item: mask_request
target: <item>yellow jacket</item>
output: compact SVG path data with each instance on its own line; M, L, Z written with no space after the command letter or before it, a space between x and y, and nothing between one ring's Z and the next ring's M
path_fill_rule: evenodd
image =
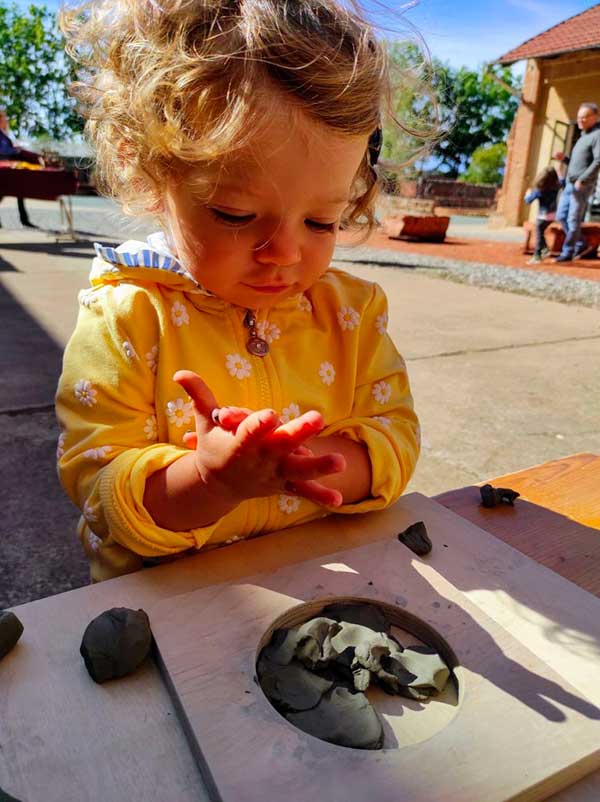
M312 408L321 412L326 424L323 435L340 434L367 444L372 465L371 498L335 509L339 513L364 512L384 508L398 498L413 473L419 449L419 431L404 363L387 334L387 302L381 287L332 268L304 294L287 299L267 312L257 313L259 335L271 345L266 357L252 356L246 349L248 330L243 323L246 310L233 306L203 290L166 250L161 235L152 235L147 243L129 242L116 249L97 246L91 274L91 289L81 291L79 320L65 351L56 404L61 431L58 448L58 471L65 490L82 512L79 531L95 581L138 569L144 558L163 558L192 549L213 546L309 521L329 511L305 499L284 495L248 500L210 526L177 533L157 527L143 504L146 477L187 453L181 438L195 426L190 399L172 377L178 369L191 369L203 377L221 405L277 409L284 422Z

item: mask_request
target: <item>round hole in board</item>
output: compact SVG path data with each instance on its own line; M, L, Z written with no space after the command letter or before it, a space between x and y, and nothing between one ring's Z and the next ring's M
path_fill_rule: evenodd
M256 654L256 663L262 650L270 641L275 630L293 628L321 615L324 608L332 604L368 604L379 608L391 624L391 632L403 646L422 644L434 648L452 671L444 691L424 702L388 694L382 689L371 684L365 694L382 721L384 734L383 750L407 747L427 740L445 728L456 716L464 699L465 689L464 673L450 644L432 626L405 609L378 600L352 596L319 598L293 607L273 621L259 642ZM258 685L267 703L272 704L264 693L258 680ZM328 744L335 748L346 749L350 747ZM309 734L302 732L303 737L312 738ZM284 718L273 706L275 714ZM288 726L295 726L285 719Z

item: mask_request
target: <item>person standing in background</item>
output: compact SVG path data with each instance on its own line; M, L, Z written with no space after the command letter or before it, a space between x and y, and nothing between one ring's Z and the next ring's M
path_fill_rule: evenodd
M0 108L0 160L14 160L23 161L44 166L43 158L38 154L14 145L9 133L8 117L6 111ZM17 202L20 221L24 227L30 227L34 228L36 226L30 221L23 197L17 197Z
M577 124L582 133L568 158L563 152L554 153L554 159L568 165L565 188L560 198L556 217L563 227L566 236L561 253L554 262L568 262L574 259L579 259L590 253L594 246L589 246L582 237L581 228L589 200L593 192L600 169L600 116L597 103L582 103L577 114Z

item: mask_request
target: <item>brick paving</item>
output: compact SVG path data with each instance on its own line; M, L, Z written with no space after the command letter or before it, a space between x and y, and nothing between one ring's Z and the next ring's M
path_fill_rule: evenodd
M600 258L582 260L558 265L548 259L537 265L528 265L527 260L531 257L522 253L522 243L470 238L447 237L443 243L426 243L391 239L382 232L377 231L372 234L364 245L369 247L402 253L436 257L446 259L483 263L501 267L516 268L548 273L587 280L600 281ZM339 240L340 244L349 245L356 241L351 234L341 233Z

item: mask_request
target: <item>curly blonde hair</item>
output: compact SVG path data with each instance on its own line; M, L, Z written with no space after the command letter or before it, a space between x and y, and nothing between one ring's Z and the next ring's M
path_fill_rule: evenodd
M345 6L334 0L92 0L61 12L61 25L70 55L81 64L80 80L71 87L86 122L86 132L96 151L99 189L120 202L127 213L142 214L159 207L166 179L192 165L218 163L244 148L260 131L268 114L264 97L279 105L282 96L315 121L340 133L351 135L371 134L380 124L382 109L391 108L388 60L385 48L352 0ZM354 196L344 216L346 225L370 231L374 223L374 202L380 181L367 152L355 179Z

